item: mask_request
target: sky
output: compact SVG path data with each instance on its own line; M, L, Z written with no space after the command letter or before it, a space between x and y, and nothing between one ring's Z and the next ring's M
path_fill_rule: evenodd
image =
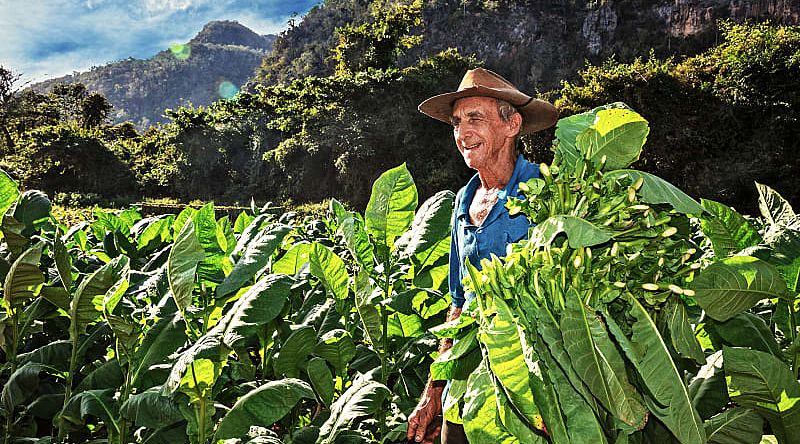
M287 22L294 15L301 16L321 0L28 0L0 0L0 65L22 75L24 80L33 82L85 70L130 57L146 59L174 44L187 42L202 29L203 25L212 20L235 20L260 34L276 34L287 28Z

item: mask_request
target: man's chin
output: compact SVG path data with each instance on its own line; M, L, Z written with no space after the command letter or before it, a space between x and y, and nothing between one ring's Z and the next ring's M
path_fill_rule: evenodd
M471 169L475 170L479 170L482 166L482 162L474 156L469 156L471 155L467 154L463 156L466 165Z

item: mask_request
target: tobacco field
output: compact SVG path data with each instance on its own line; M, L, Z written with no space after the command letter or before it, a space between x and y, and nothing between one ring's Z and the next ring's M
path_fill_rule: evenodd
M452 381L444 402L444 418L463 423L471 443L800 443L799 362L800 218L778 192L758 183L760 215L751 218L713 200L696 200L655 175L632 169L650 133L647 121L623 104L615 103L559 120L552 165L541 164L542 177L518 185L527 198L504 201L510 212L531 219L530 239L511 245L506 256L471 265L466 286L478 295L457 321L444 322L450 302L447 283L453 192L442 191L420 204L414 180L404 164L385 172L375 183L363 215L332 200L326 217L316 219L291 213L272 214L256 206L234 218L216 217L213 204L175 214L144 218L137 209L95 212L95 220L68 227L53 218L49 196L36 190L21 190L8 174L0 171L0 277L3 281L0 320L0 427L3 443L293 443L324 444L405 442L407 420L429 376ZM436 351L439 338L456 338L455 346L439 356Z

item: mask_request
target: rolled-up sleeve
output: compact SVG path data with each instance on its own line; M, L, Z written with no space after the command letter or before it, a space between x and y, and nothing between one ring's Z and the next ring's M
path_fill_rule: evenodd
M461 272L460 259L458 252L456 224L454 222L451 234L451 240L449 262L449 289L452 300L452 305L457 308L461 308L465 301Z
M451 220L451 237L449 259L449 291L451 295L452 305L457 308L461 308L465 301L464 291L462 283L463 277L461 271L461 258L459 252L459 238L458 234L459 230L457 215L459 206L463 193L463 189L456 194L455 205Z

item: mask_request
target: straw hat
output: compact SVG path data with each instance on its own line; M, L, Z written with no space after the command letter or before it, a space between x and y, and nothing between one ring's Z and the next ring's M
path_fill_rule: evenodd
M551 127L558 119L558 110L549 102L533 98L521 92L511 83L499 75L487 69L477 68L466 72L459 86L457 91L434 96L422 102L417 108L423 113L431 117L449 124L452 113L452 108L455 101L461 98L477 96L491 97L501 99L510 103L519 111L523 118L520 134L530 134Z

